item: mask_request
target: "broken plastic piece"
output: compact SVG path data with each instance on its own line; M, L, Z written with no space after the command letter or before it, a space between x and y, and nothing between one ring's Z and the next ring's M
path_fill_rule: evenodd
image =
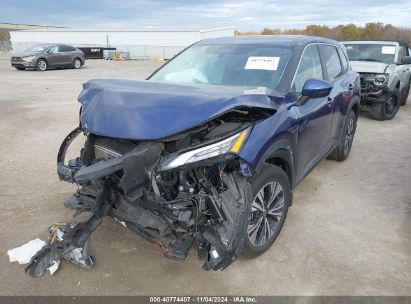
M58 270L60 263L60 261L55 261L54 264L51 265L48 269L51 275L52 275Z
M28 264L33 256L43 248L46 244L46 242L38 238L36 238L21 246L7 251L8 257L9 255L9 261L12 262L17 262L20 264Z

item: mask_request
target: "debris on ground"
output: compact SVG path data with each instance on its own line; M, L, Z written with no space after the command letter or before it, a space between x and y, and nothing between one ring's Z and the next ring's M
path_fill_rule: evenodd
M28 264L33 256L39 251L46 245L46 242L38 238L32 240L21 246L7 251L7 253L9 257L9 261L12 262L17 262L20 264Z

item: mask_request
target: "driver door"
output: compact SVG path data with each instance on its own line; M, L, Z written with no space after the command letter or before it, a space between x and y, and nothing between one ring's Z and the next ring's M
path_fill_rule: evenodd
M49 66L54 66L58 65L59 61L60 61L59 48L57 45L56 46L52 46L47 52L47 61Z
M300 180L311 170L318 161L322 159L325 153L329 150L330 140L330 133L332 122L333 109L332 104L332 100L328 96L321 98L314 98L310 99L302 105L296 106L294 108L299 121L298 134L298 154L297 161L298 171L297 175ZM297 69L293 83L292 88L296 95L297 99L301 98L303 88L305 81L311 78L320 80L325 79L317 45L309 45L304 51Z

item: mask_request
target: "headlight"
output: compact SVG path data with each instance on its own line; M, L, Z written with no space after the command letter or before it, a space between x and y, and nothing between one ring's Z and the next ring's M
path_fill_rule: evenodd
M22 57L23 60L27 62L32 62L35 57L36 56L25 56L27 57Z
M383 74L378 74L380 75L376 75L373 81L373 82L376 87L380 87L384 86L387 82L387 76Z
M247 129L230 137L224 140L200 148L185 152L176 156L172 156L163 163L160 168L161 171L167 170L179 167L188 164L215 157L223 155L228 153L232 153L237 154L241 149L249 133L249 129Z

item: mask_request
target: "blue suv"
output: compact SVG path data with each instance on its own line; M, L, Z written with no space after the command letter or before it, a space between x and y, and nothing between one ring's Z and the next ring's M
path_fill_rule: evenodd
M315 166L326 157L339 161L345 160L349 155L356 129L360 98L360 76L351 70L344 47L334 40L305 36L239 36L204 40L194 44L179 54L143 81L112 79L91 80L86 83L78 99L81 104L80 123L64 140L58 154L57 169L60 179L77 185L77 191L65 203L65 207L90 214L83 223L55 226L52 232L51 242L36 255L26 270L32 276L41 277L52 264L64 258L89 269L94 263L88 251L90 235L107 215L113 217L149 242L158 245L167 257L184 261L191 246L197 247L205 270L225 269L241 254L247 257L255 257L267 250L278 236L292 202L292 191ZM65 162L66 149L79 133L84 133L86 140L78 158Z

